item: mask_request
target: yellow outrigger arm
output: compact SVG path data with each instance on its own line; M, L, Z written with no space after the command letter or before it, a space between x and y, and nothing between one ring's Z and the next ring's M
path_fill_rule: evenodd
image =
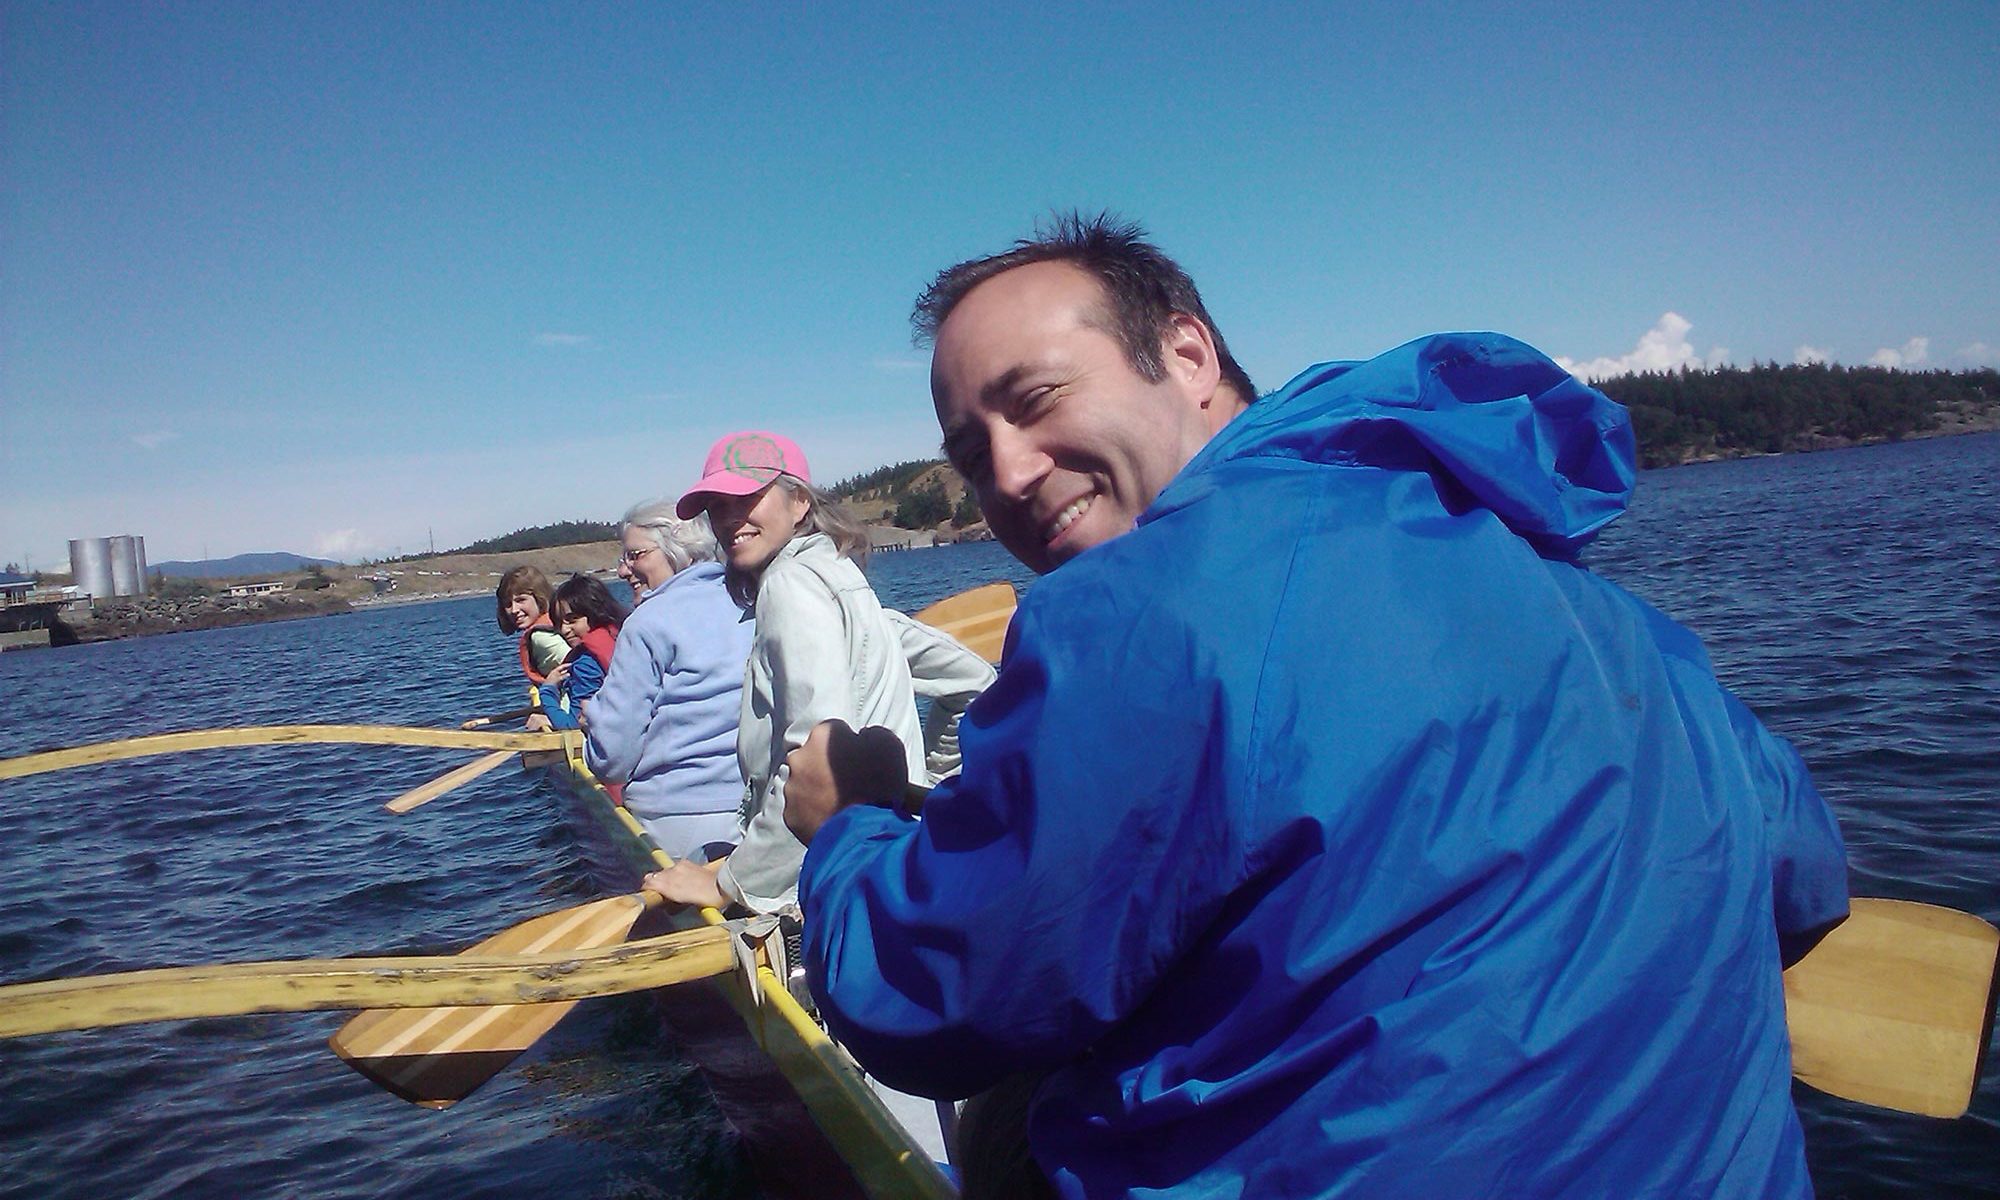
M527 751L560 750L564 744L560 733L490 732L383 725L341 724L299 724L221 728L157 734L33 752L0 759L0 779L20 777L75 767L185 751L232 747L301 744L361 744L430 747L494 751Z

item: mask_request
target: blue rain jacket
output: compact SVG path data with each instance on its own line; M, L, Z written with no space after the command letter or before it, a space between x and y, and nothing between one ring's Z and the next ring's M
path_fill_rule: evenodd
M962 722L963 774L933 791L919 823L875 807L839 812L812 843L802 879L810 978L832 1030L889 1085L939 1097L964 1097L1017 1070L1048 1070L1029 1122L1033 1153L1067 1196L1769 1197L1810 1195L1791 1087L1781 984L1781 941L1795 953L1846 912L1846 864L1836 824L1796 755L1718 684L1695 636L1575 563L1580 548L1625 506L1634 446L1624 410L1517 341L1475 333L1433 336L1366 362L1318 365L1235 420L1186 467L1129 534L1079 556L1036 585L1016 617L1001 675Z

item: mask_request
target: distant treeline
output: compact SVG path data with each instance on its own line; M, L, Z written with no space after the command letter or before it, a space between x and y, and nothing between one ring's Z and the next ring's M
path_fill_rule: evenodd
M835 483L828 492L837 499L845 499L871 492L893 492L924 472L940 464L944 460L934 458L901 462L873 470Z
M1643 466L1665 466L1703 458L1817 449L1857 442L1897 439L1938 428L1947 412L1970 418L2000 408L2000 370L1918 372L1869 366L1759 364L1751 366L1626 375L1597 381L1595 386L1630 409Z
M582 520L571 520L522 529L498 537L481 540L445 553L454 554L475 554L506 553L591 542L614 540L618 537L618 525L613 522ZM410 558L432 557L428 555L414 555Z

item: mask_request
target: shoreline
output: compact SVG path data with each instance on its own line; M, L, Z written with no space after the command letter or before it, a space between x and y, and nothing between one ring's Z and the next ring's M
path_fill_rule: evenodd
M504 569L517 565L535 565L553 578L574 573L608 576L616 570L618 543L606 541L499 554L460 555L327 569L332 585L317 591L285 591L258 597L123 597L80 615L59 613L51 621L50 647L54 647L324 616L350 615L375 609L489 596ZM1966 435L2000 433L1999 407L1937 429L1918 432L1900 438L1826 439L1824 443L1776 452L1750 451L1712 452L1638 468L1651 471L1748 459L1771 458ZM410 577L436 581L450 590L409 593L394 591L395 584ZM3 647L9 653L45 648L36 644ZM939 542L933 546L915 545L906 549L926 549L959 543ZM375 590L386 579L388 589Z
M1643 451L1640 456L1640 470L1661 470L1682 466L1756 458L1770 458L1957 436L2000 432L2000 407L1992 407L1975 414L1954 413L1937 428L1916 431L1896 437L1886 435L1852 438L1811 434L1803 444L1776 451L1732 449L1694 452L1692 447L1680 447L1686 454L1671 460L1646 464Z

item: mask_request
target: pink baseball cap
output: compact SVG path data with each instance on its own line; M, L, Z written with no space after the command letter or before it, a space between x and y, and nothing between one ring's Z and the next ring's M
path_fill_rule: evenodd
M810 484L806 458L795 442L778 434L761 431L742 431L724 436L709 450L700 480L683 494L677 503L676 512L683 519L690 519L707 507L706 497L715 494L741 496L755 493L776 480L779 474L788 474Z

